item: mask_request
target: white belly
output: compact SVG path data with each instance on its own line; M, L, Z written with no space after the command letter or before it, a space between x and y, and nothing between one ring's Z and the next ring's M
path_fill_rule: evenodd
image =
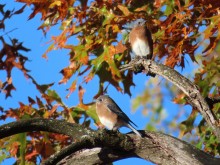
M143 40L137 39L136 40L134 44L133 43L132 51L136 54L134 55L141 56L148 56L146 55L150 54L150 50L148 42L144 42Z
M114 126L114 125L110 120L106 120L106 118L104 117L99 117L101 123L110 130L112 130Z

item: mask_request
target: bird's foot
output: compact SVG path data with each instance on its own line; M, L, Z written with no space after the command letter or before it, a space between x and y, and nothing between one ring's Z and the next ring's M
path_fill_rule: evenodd
M116 134L116 135L121 133L119 132L118 128L114 128L111 130L112 134Z
M100 124L95 126L99 127L97 128L102 130L105 129L106 129L104 125Z
M109 133L111 131L105 128L104 128L100 130L102 131L101 132L105 133Z
M134 56L134 59L133 57L132 61L136 61L136 62L140 60L145 60L146 59L145 56L136 56L138 55Z
M103 135L110 134L112 131L105 128L101 128L103 129L98 130L101 135Z
M141 73L144 69L143 65L137 62L143 59L143 60L145 59L141 56L135 56L130 63L132 64L133 68L132 68L134 72L134 74L136 74Z
M145 67L140 63L137 63L138 61L143 60L143 61L148 59L148 57L146 56L135 56L134 60L133 58L132 60L133 68L132 68L134 72L134 74L137 74L143 72L144 69L145 71ZM153 73L149 71L148 71L146 75L147 76L155 77L156 75Z

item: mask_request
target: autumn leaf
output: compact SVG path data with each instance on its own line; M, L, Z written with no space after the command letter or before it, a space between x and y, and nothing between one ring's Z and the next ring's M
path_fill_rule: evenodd
M125 16L129 16L131 14L127 7L122 5L118 5L117 7L122 11Z

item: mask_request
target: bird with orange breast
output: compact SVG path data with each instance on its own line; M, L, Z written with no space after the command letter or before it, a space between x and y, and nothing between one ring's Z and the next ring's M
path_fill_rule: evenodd
M153 42L151 33L148 28L147 28L144 20L140 19L134 23L134 26L130 32L129 37L129 42L130 42L133 53L137 56L143 57L147 59L152 59L153 55Z
M129 34L129 41L131 45L132 51L136 56L137 57L139 57L147 59L152 59L153 55L153 41L152 36L150 31L147 27L144 20L143 19L139 19L134 22L134 26L131 30ZM152 73L147 73L150 75L154 77L156 75Z
M106 127L111 130L115 131L124 126L129 128L140 137L142 137L141 133L138 132L131 124L135 125L136 126L129 118L120 108L115 102L114 100L107 95L100 95L96 100L96 112L99 118L101 123Z

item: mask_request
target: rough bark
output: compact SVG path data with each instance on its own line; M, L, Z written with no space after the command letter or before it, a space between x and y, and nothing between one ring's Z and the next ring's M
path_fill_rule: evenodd
M134 139L135 148L132 152L119 151L115 149L108 147L95 147L91 149L86 149L78 151L67 157L62 160L59 164L63 164L72 165L76 164L80 165L89 164L104 164L123 159L130 157L135 157L147 160L157 164L174 165L178 164L181 165L218 165L220 160L209 155L201 151L189 144L185 142L165 134L161 133L149 132L145 132L153 138L153 139L146 137L137 139L134 134L129 134L130 137Z
M130 157L138 157L159 164L169 164L197 165L201 164L212 165L219 164L220 159L216 158L206 153L183 141L168 135L161 133L142 131L145 137L140 138L133 134L124 135L117 132L108 131L104 130L100 131L94 131L77 124L72 124L65 121L61 121L48 119L35 118L37 119L31 119L14 122L0 126L0 139L18 133L34 131L44 131L63 134L73 137L76 142L63 149L58 153L52 156L42 164L50 165L49 164L70 164L103 164Z
M140 65L142 65L147 72L154 73L161 76L172 83L173 84L177 86L188 98L189 103L200 112L206 121L207 123L212 129L219 141L220 141L220 121L212 111L210 110L209 106L206 101L200 93L199 88L188 79L180 74L178 72L171 68L162 64L159 64L151 60L137 59L139 60L135 60L128 64L123 66L120 71L122 71L135 68L135 66Z

